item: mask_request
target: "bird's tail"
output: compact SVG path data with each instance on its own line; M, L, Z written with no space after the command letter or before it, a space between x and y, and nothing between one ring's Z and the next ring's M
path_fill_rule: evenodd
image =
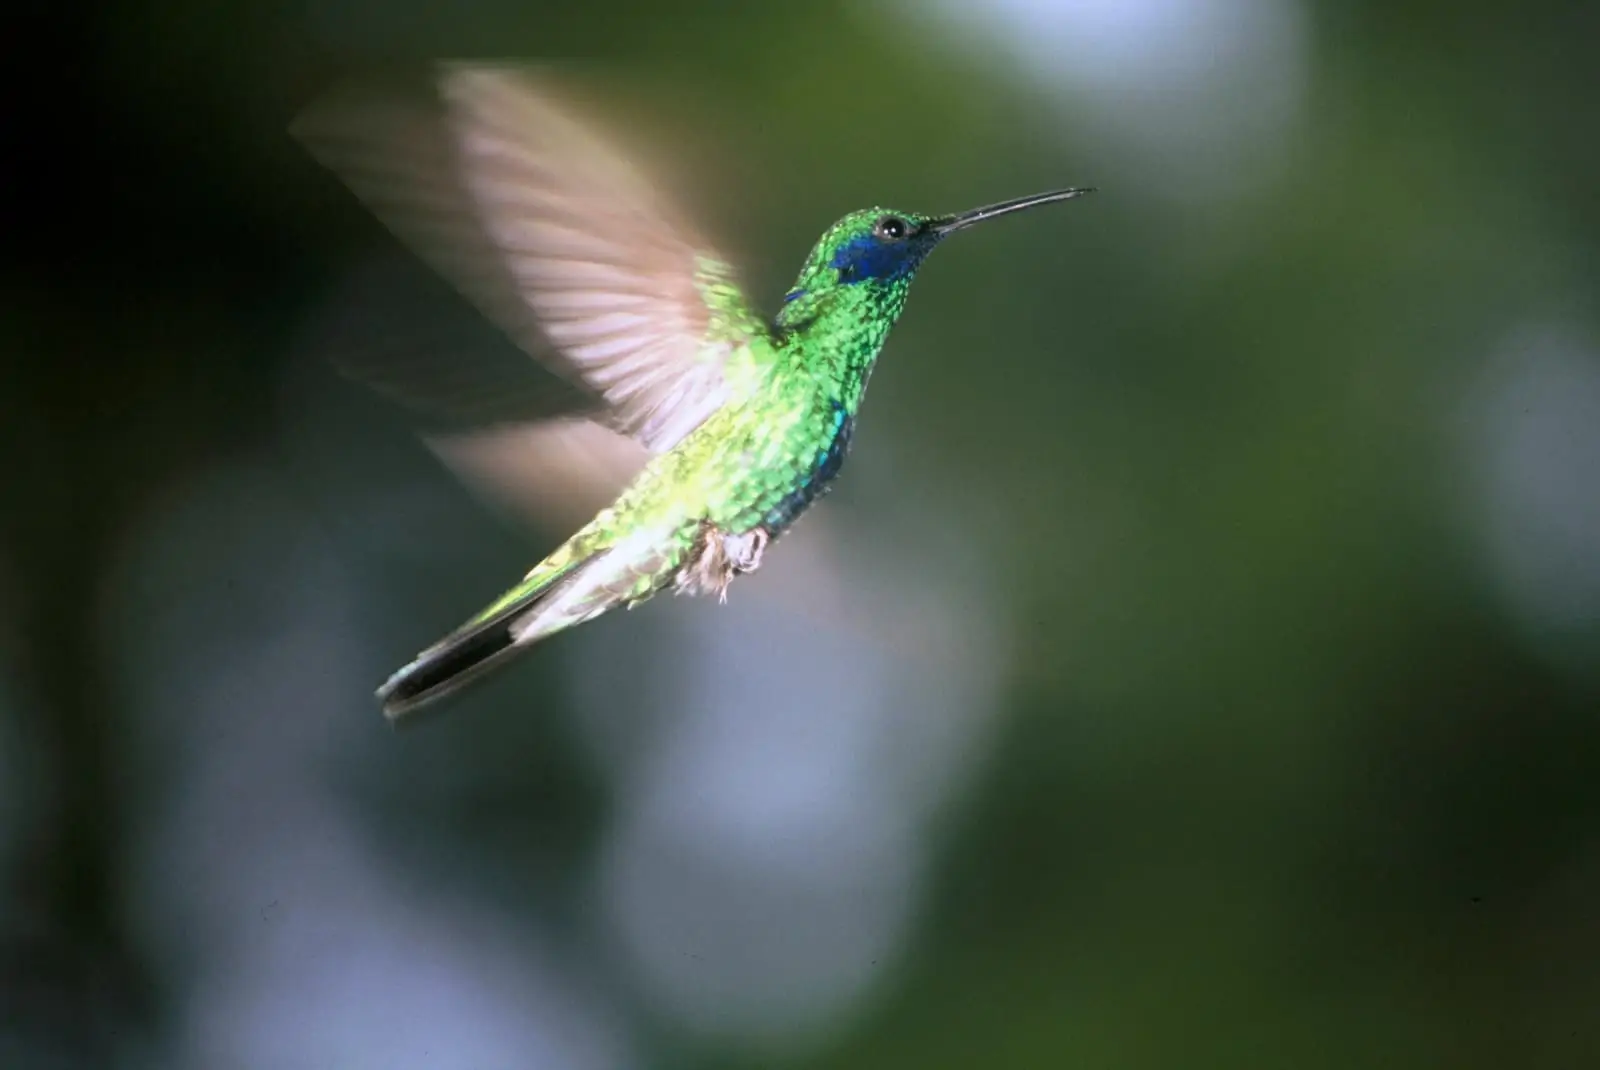
M506 663L532 645L518 640L518 623L553 597L582 565L577 565L542 577L537 569L483 612L425 650L391 676L376 692L386 718L394 720L456 691Z
M638 539L588 550L582 549L581 534L547 558L520 583L455 631L427 649L394 674L376 692L385 715L392 721L446 696L508 663L541 639L599 615L617 605L642 600L655 590L650 580L671 565L657 546Z

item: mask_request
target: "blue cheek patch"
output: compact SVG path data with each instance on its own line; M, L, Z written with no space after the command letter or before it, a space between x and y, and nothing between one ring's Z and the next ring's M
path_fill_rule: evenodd
M918 248L910 242L883 242L870 235L863 235L852 240L837 250L829 266L840 271L840 281L849 284L859 283L868 279L886 280L902 276L913 268L920 257Z
M806 295L807 291L802 288L797 288L787 293L782 300L785 305Z

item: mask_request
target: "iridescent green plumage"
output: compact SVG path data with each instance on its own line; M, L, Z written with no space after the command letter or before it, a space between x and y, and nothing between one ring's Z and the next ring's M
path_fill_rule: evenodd
M772 322L752 313L725 262L658 202L650 185L527 77L485 68L446 68L439 82L446 109L442 124L389 102L341 97L302 118L296 133L403 238L450 279L514 340L599 398L599 417L655 454L620 497L533 569L521 583L391 677L378 694L392 717L446 694L551 634L667 589L724 596L733 577L758 568L765 549L823 492L843 464L868 378L923 258L950 232L990 217L1086 192L1066 189L954 216L932 217L882 208L850 213L823 233ZM399 397L406 385L384 374L366 376Z

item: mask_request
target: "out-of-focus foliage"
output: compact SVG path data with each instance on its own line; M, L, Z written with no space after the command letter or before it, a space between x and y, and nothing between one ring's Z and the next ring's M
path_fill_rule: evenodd
M1222 0L813 4L113 2L32 19L7 35L30 59L9 68L0 383L0 1066L1017 1066L1572 1067L1600 1045L1600 143L1592 134L1600 12L1592 6ZM588 626L412 732L386 730L369 694L381 676L520 575L572 518L533 512L531 531L455 484L394 411L331 373L318 350L361 279L412 276L408 287L360 291L373 329L417 315L468 345L495 340L286 137L293 114L332 83L365 70L472 56L601 61L650 118L640 136L686 145L692 211L739 261L757 302L772 308L817 232L845 210L881 202L940 212L1066 183L1100 186L1097 196L961 236L929 262L875 378L850 466L822 515L746 584L795 594L718 606L665 601Z

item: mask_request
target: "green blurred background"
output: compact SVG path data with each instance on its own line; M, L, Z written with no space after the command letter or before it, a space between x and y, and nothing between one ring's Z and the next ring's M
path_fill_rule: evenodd
M39 9L7 36L24 55L6 67L0 607L0 1065L7 1067L1582 1067L1600 1056L1600 170L1597 5L1251 0L971 0L782 4L123 1ZM747 587L844 588L818 611L755 595L726 608L665 602L589 625L414 731L389 732L370 697L382 676L496 592L564 534L562 517L519 522L476 501L417 441L402 417L326 367L327 322L487 332L287 138L292 116L336 81L368 70L469 56L601 60L682 125L706 181L689 200L770 309L818 232L847 209L878 203L945 212L1054 185L1096 184L1096 197L963 236L930 261L880 368L841 487L780 553Z

